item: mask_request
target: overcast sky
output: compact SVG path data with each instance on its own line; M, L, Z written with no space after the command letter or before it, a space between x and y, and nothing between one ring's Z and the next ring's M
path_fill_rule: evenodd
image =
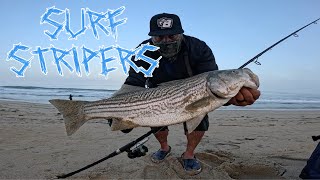
M320 5L320 0L246 0L202 1L166 0L158 1L136 0L124 1L80 0L76 1L60 0L53 1L37 0L20 1L16 0L0 0L1 9L0 13L2 24L1 28L0 61L0 86L7 85L22 85L33 86L98 88L115 89L119 88L126 77L122 69L119 59L107 63L108 68L118 68L108 74L108 78L101 75L101 57L94 57L89 64L90 74L86 75L84 68L81 64L81 77L75 72L71 73L66 66L62 65L63 76L59 75L51 50L44 53L44 57L47 69L47 75L41 72L39 57L31 54L37 47L46 48L54 47L63 50L68 50L76 46L79 57L79 61L83 61L82 46L96 52L100 47L117 46L130 50L135 49L138 44L149 37L149 20L153 15L164 12L176 14L180 16L185 34L196 37L206 42L212 50L220 69L228 69L237 68L251 58L272 44L296 30L320 17L319 9ZM260 66L253 63L247 66L255 72L260 78L262 90L275 91L320 92L320 22L298 33L299 37L292 37L259 58ZM56 28L48 23L40 24L40 20L48 8L54 7L63 11L60 15L52 14L49 18L61 24L65 21L65 10L68 9L70 13L70 27L73 32L79 31L81 27L81 8L85 8L85 27L90 26L87 10L99 13L105 13L109 10L115 10L121 7L125 7L123 13L117 16L116 20L127 19L126 23L117 26L117 42L113 36L105 34L102 30L98 28L99 39L95 38L93 30L89 28L75 39L69 39L69 35L65 29L58 34L58 40L50 40L49 36L44 34L44 31L54 32ZM31 59L31 66L27 68L24 77L16 77L15 73L11 71L9 67L21 68L22 64L13 59L7 60L8 54L15 45L20 44L29 47L29 50L19 50L16 55L27 60ZM74 67L72 56L69 55L64 59ZM116 56L115 50L111 50L106 56ZM100 21L107 26L108 21Z

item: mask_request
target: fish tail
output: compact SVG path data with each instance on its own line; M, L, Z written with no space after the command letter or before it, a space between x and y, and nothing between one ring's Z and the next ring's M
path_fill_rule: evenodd
M67 135L69 136L71 135L79 129L87 120L85 117L85 114L83 109L84 105L85 104L88 102L84 101L75 101L67 100L53 99L48 101L58 109L58 110L63 116L65 124Z

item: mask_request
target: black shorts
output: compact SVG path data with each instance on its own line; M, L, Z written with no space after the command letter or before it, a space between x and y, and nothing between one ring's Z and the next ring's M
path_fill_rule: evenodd
M209 123L208 116L207 114L196 128L194 131L207 131L209 127ZM156 131L160 129L162 129L159 131L163 131L168 130L168 128L166 125L164 128L160 127L152 127L151 129Z

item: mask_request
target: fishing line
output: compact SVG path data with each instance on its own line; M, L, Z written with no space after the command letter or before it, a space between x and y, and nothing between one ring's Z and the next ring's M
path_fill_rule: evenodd
M237 69L241 69L243 68L252 62L253 62L258 65L262 65L261 64L258 60L258 58L268 51L282 42L292 36L297 37L298 37L298 34L296 34L300 31L313 24L317 24L317 20L318 22L320 19L320 18L317 19L308 24L297 30L280 40L264 50L252 58L244 64Z

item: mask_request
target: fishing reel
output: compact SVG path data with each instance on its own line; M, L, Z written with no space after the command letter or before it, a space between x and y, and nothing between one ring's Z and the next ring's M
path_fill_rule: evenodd
M144 145L143 144L147 142L149 139L149 137L146 137L146 138L140 141L133 146L125 152L129 153L128 154L128 156L131 160L132 159L139 157L145 156L148 151L148 148Z
M128 155L129 158L132 159L139 157L145 156L148 151L148 148L144 145L142 145L132 150L127 151Z

